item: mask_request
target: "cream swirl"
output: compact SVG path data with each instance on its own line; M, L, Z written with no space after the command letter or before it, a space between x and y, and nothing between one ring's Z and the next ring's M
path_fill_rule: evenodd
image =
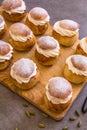
M34 64L34 71L33 72L29 77L25 78L21 77L15 73L14 68L14 64L11 68L10 75L11 75L13 79L15 79L18 83L22 84L23 83L28 83L32 77L36 75L37 71L37 69L36 71L37 67L35 63Z
M36 44L36 48L37 52L47 57L54 57L59 55L60 48L59 43L55 40L57 44L57 47L53 49L44 50L39 47L37 43Z
M78 70L76 67L74 67L71 61L71 57L73 56L69 56L66 61L66 63L68 66L69 70L70 70L74 73L78 75L82 75L87 76L87 71Z
M48 90L48 84L46 87L46 95L49 101L50 101L54 104L63 104L68 102L72 97L72 91L70 94L67 98L63 99L54 97L55 96L50 95L49 91Z
M8 54L4 55L0 55L0 62L5 62L6 60L10 60L12 56L13 51L13 47L12 46L8 44L10 48L10 50Z
M0 23L0 32L3 28L4 29L5 22L3 21L4 22Z
M24 13L25 9L26 11L26 6L24 1L22 1L22 5L21 6L14 9L9 10L11 11L6 10L4 11L10 14L15 13L19 13L20 14Z
M59 21L55 23L53 27L53 31L54 30L58 33L63 36L67 36L70 37L76 34L79 30L80 29L78 29L74 31L68 30L61 27L60 28L59 22L61 21Z
M28 14L28 20L34 24L35 25L43 25L48 22L49 22L50 18L49 14L44 20L36 20L32 18L30 14Z
M84 39L81 39L80 43L80 47L83 49L86 54L87 54L87 45L86 38L82 38Z
M9 33L12 39L16 41L23 42L25 42L33 37L33 33L32 32L28 35L25 37L26 36L22 36L18 35L18 36L11 33L11 31L9 31Z

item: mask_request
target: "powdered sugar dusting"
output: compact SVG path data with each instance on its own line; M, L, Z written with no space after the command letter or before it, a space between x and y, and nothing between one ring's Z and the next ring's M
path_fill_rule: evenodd
M33 61L30 61L32 60L22 58L22 59L19 60L14 63L13 69L15 72L17 74L22 77L28 77L33 73L34 69L34 65Z
M70 83L65 79L61 77L53 77L55 78L51 78L49 81L48 86L48 90L52 96L53 94L54 97L58 97L59 99L59 95L61 99L61 95L63 97L64 95L64 98L68 96L71 92L72 91L72 87Z

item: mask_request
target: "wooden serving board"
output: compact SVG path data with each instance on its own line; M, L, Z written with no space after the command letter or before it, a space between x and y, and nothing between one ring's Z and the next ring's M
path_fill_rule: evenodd
M73 46L69 47L65 47L61 46L60 53L60 54L56 63L52 66L47 67L40 64L35 57L35 46L30 50L27 52L18 52L14 50L12 63L4 70L0 72L0 83L4 85L11 90L17 94L24 98L35 106L41 110L46 113L54 119L56 120L60 120L65 116L68 111L70 107L73 103L81 91L84 86L85 85L79 84L81 85L76 85L72 84L73 90L73 96L72 101L68 108L67 108L62 112L55 112L48 109L44 100L45 92L45 86L49 79L56 76L63 76L63 72L65 64L66 58L70 55L74 54L75 52L76 44L77 44L76 42ZM14 85L10 76L10 69L13 63L17 60L24 57L24 58L26 57L31 59L37 64L38 68L40 71L41 76L40 77L40 82L37 83L33 88L26 91L21 90ZM3 40L7 42L8 42L9 38L8 34L9 26L14 23L11 23L7 21L6 22L8 26L7 32L5 34L2 39ZM52 28L49 24L49 27L47 31L44 35L50 35L51 37L52 32ZM2 13L2 9L0 7L0 13ZM37 39L39 38L37 37L36 37Z

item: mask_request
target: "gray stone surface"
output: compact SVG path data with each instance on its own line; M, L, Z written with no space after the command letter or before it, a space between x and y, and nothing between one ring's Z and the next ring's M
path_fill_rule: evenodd
M74 112L76 109L80 111L81 112L81 108L84 100L87 95L87 85L84 86L84 88L76 100L73 104L71 108L65 117L60 121L56 121L51 118L50 117L46 118L42 116L42 112L32 105L30 104L28 108L23 107L23 103L27 102L22 98L15 94L4 86L0 85L0 130L15 130L16 126L17 128L18 126L19 130L39 130L41 129L37 127L39 123L43 123L47 126L43 129L46 130L63 130L61 129L65 126L69 126L69 130L87 130L87 113L85 114L81 113L80 118L79 116L76 121L72 122L69 121L69 117L74 115ZM27 7L28 12L32 7L39 6L43 7L44 8L49 12L51 19L51 24L53 25L57 20L66 19L71 19L77 21L80 25L80 38L87 36L87 1L85 0L74 0L76 1L70 0L29 0L25 0ZM32 118L27 118L25 115L25 111L27 110L31 110L35 111L35 116L30 117ZM77 124L80 120L83 122L81 127L79 128L77 128ZM0 0L0 4L2 1Z

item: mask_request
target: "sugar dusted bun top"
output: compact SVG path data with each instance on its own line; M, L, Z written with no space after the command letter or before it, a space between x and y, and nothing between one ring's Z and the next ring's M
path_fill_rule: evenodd
M12 34L21 36L25 36L25 37L31 34L32 31L31 31L29 27L22 23L18 22L19 23L15 23L10 26L9 30Z
M53 37L49 36L45 36L41 37L37 40L36 47L37 52L45 56L46 57L54 57L59 55L60 49L59 42L58 44L57 39L56 41Z
M79 29L79 24L76 22L71 20L65 19L66 20L61 20L59 23L60 27L61 27L68 30L74 31L78 29Z
M72 71L74 73L78 75L82 75L87 76L87 57L82 55L73 55L69 56L66 60L66 64L68 65L68 69Z
M5 55L9 53L10 51L10 45L9 47L8 43L4 42L5 41L0 40L0 55Z
M60 77L53 77L55 78L51 78L48 83L48 91L50 95L56 98L63 99L67 98L72 92L72 87L70 83L64 78Z
M87 71L87 57L80 55L74 55L71 57L71 61L74 67L76 67L78 70Z
M19 7L22 5L22 0L4 0L2 3L2 5L3 9L7 10L11 10Z
M16 72L15 73L21 77L27 78L28 77L33 73L34 69L34 62L33 61L26 58L23 58L15 62L12 68L14 69L12 70Z
M43 20L47 17L49 16L47 11L44 9L40 7L36 7L32 9L31 9L29 13L33 19L39 20Z
M57 42L53 37L48 36L44 36L40 38L37 40L37 42L38 46L42 49L45 50L52 49L56 48L58 43Z
M10 74L12 78L16 80L17 82L21 84L24 83L28 83L29 82L31 78L35 76L37 72L37 67L35 63L31 60L27 58L22 58L20 59L15 62L14 63L11 68Z

